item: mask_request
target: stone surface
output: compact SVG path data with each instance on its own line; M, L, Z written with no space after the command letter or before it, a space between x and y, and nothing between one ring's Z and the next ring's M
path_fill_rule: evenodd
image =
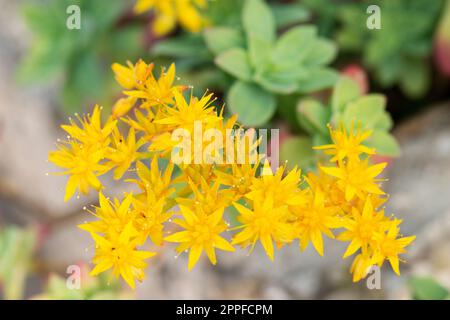
M30 40L30 36L19 14L18 8L21 1L0 0L0 60L0 188L2 194L11 198L18 198L29 203L32 207L46 215L60 216L72 212L76 207L80 207L80 201L66 204L63 200L66 177L46 176L46 173L58 171L46 161L49 150L55 149L55 142L58 137L62 137L62 133L56 125L54 100L55 94L55 86L39 84L31 86L19 85L15 78L15 73L20 60L26 53L26 47Z

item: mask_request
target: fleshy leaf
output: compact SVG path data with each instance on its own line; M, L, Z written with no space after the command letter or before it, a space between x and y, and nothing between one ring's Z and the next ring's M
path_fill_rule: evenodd
M260 126L266 124L274 114L276 107L276 100L275 96L254 84L238 81L230 88L227 100L231 111L239 115L239 121L245 125L250 126Z
M216 57L215 62L220 68L232 75L241 80L250 80L252 74L252 70L249 63L249 59L246 51L240 48L232 48Z

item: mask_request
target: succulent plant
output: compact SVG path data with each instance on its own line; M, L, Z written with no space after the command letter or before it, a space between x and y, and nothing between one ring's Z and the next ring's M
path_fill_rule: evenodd
M36 1L25 4L22 11L25 21L33 35L31 45L24 58L18 71L18 79L25 84L58 80L61 85L61 92L59 96L60 104L68 112L79 111L82 106L94 101L107 105L112 95L116 93L114 84L110 79L110 66L113 61L124 61L128 59L134 59L143 49L143 41L139 40L143 30L137 25L129 23L123 25L118 22L129 4L125 1L56 0ZM65 12L70 5L77 5L80 9L80 29L70 29L66 26L67 20L71 15Z
M331 41L318 36L316 26L302 25L290 28L277 38L277 25L275 11L262 0L249 0L244 3L242 14L242 29L227 27L213 27L206 30L205 35L207 46L215 55L215 62L217 66L232 76L235 80L228 92L226 99L230 110L234 113L239 113L240 120L243 124L251 126L261 126L268 122L275 113L277 105L276 95L286 95L294 93L300 93L304 94L330 87L334 84L338 77L336 71L326 66L334 59L336 52L336 47Z
M433 33L442 5L442 1L402 0L393 1L389 0L373 0L344 5L339 11L339 18L343 25L337 36L338 42L344 51L361 52L364 65L374 73L375 78L381 86L387 88L398 84L407 97L416 98L423 96L427 91L430 85L430 67L429 58L431 54ZM366 27L366 21L369 16L366 12L368 5L379 5L381 13L381 29L375 29L371 30Z
M335 129L342 124L348 129L357 127L374 130L371 136L367 141L367 146L374 147L379 155L393 157L398 156L400 151L396 140L389 132L393 124L391 117L385 109L386 105L386 98L380 94L363 94L360 87L356 81L347 76L341 76L334 88L330 100L325 104L317 99L306 97L298 101L297 108L297 119L301 127L308 135L298 136L287 139L281 146L280 155L283 160L287 160L292 165L299 165L306 169L316 159L315 154L311 147L317 145L330 143L331 140L327 126L330 123Z

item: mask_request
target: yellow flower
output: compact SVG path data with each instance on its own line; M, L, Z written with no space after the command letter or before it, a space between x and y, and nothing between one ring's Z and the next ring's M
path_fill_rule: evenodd
M369 245L374 243L374 238L377 233L383 232L386 227L389 220L384 215L384 211L377 212L375 211L370 197L368 196L365 201L362 213L357 208L353 207L351 217L345 218L342 222L342 226L347 230L338 235L337 239L343 241L351 241L343 257L343 259L355 253L359 249L361 248L363 253L367 253L368 247Z
M335 228L341 226L337 215L339 212L339 208L334 206L326 206L325 201L325 195L322 190L316 189L308 205L294 206L290 208L296 218L294 222L295 228L296 231L300 240L300 246L302 250L305 250L311 240L314 247L319 254L323 257L323 244L322 233L333 239L335 237L329 228Z
M313 172L309 172L305 179L307 182L309 188L314 192L318 189L325 193L325 204L328 206L336 206L340 207L345 211L351 211L351 203L346 202L344 193L338 187L336 182L336 178L331 176L327 174L320 169L317 174Z
M144 61L140 59L134 66L130 61L127 61L127 67L117 63L112 64L112 69L115 74L116 81L125 89L131 89L135 88L144 89L144 85L149 77L152 73L154 67L153 63L147 65Z
M117 101L114 105L113 108L112 117L115 119L120 118L127 114L135 105L137 100L137 98L133 97L125 97L127 98L122 98Z
M175 79L175 64L172 64L167 71L167 72L163 69L161 69L160 77L156 80L152 72L149 73L143 84L138 86L138 90L124 91L124 94L137 98L145 99L145 102L142 107L151 107L163 105L172 104L173 102L174 93L184 90L185 86L172 86Z
M108 120L102 128L101 121L101 107L97 105L93 109L92 115L88 115L82 118L76 114L77 117L81 125L81 127L76 124L71 118L70 121L70 125L62 125L61 127L69 134L72 139L75 139L87 146L93 145L97 147L103 147L109 143L109 136L115 127L117 123L117 121L110 118Z
M377 247L372 258L374 263L378 264L381 267L385 258L389 261L392 268L397 275L400 275L399 264L399 260L398 255L401 254L406 253L405 247L415 240L416 236L411 236L407 237L397 238L399 231L398 225L401 221L396 220L392 222L390 227L388 231L380 234L375 235L375 239L377 243Z
M148 186L146 192L133 198L133 209L135 212L135 216L134 220L136 228L140 234L140 243L144 243L149 236L152 242L158 245L163 245L163 231L164 227L163 223L167 221L173 214L165 211L166 199L163 197L157 198Z
M302 172L299 169L295 168L288 173L285 177L283 177L284 167L279 167L274 175L267 160L264 165L262 177L254 178L251 186L250 187L250 192L245 196L249 199L256 201L257 199L272 198L275 206L288 205L299 205L306 202L304 194L299 188L298 186L301 181L300 177Z
M372 135L372 131L370 130L364 131L362 132L358 129L354 131L353 125L351 125L348 136L347 133L347 129L342 125L340 130L333 130L329 125L330 135L334 143L332 144L325 145L313 147L314 149L319 150L325 150L326 154L333 155L329 162L343 161L345 158L354 160L359 158L359 155L364 153L370 155L375 154L375 150L362 145L362 142Z
M155 255L155 253L146 251L140 251L136 250L136 243L135 238L137 233L130 221L120 234L114 234L107 238L94 233L91 234L96 244L96 251L92 262L96 265L90 274L94 276L99 274L111 268L113 269L113 275L117 277L120 275L128 284L131 288L135 288L135 279L142 281L145 275L143 270L147 267L147 263L143 261Z
M153 157L150 167L150 169L143 163L139 161L136 164L136 171L139 179L130 179L126 181L136 183L143 191L147 192L149 188L156 198L166 198L172 194L175 191L173 187L171 187L172 181L172 175L174 167L173 163L168 163L164 173L160 172L157 157Z
M206 6L206 0L138 0L135 5L134 11L139 14L154 9L156 17L152 27L154 33L159 36L165 35L173 30L176 26L177 21L186 29L191 32L197 32L201 30L206 23L206 21L199 12L199 9L204 9Z
M250 188L255 177L258 164L231 164L231 172L227 172L216 170L216 174L221 185L229 186L234 193L235 195L234 201L238 200L250 191Z
M135 109L134 114L135 119L128 117L125 119L123 118L122 120L131 127L135 129L135 130L144 134L143 139L148 142L149 142L157 135L164 131L164 125L155 124L155 120L158 119L158 115L156 113L149 109L146 110L145 113L138 109Z
M360 198L364 197L364 192L381 195L386 194L380 188L377 183L380 179L375 179L383 170L386 167L387 163L381 163L370 166L367 159L362 161L358 160L349 160L342 166L334 167L326 167L320 166L320 169L326 173L338 179L337 184L340 189L345 193L345 200L349 201L353 199L355 195Z
M374 265L372 261L371 255L368 253L359 253L355 258L351 266L350 271L353 275L353 282L357 282L366 277L372 266Z
M193 193L193 198L188 198L180 197L176 199L179 204L190 208L195 211L199 210L200 208L208 214L223 208L228 207L231 203L233 199L233 192L228 189L219 189L221 185L217 179L211 186L204 178L201 178L201 188L198 187L192 180L188 180L188 183L192 193Z
M286 206L278 207L274 207L273 198L270 196L260 201L254 201L252 210L240 204L236 203L233 204L239 213L238 219L243 225L237 228L243 228L243 230L234 236L232 240L232 244L238 244L245 247L251 244L251 252L259 239L269 258L273 261L274 257L274 253L273 240L279 245L291 242L294 237L293 225L287 222L290 214Z
M191 270L195 265L200 257L204 249L211 263L215 266L216 262L215 248L227 251L235 251L229 242L220 236L219 234L226 230L227 227L222 218L224 209L220 209L209 215L202 212L195 213L185 206L180 205L181 213L184 219L174 219L174 222L186 230L184 230L176 233L165 238L166 241L180 243L176 250L179 253L189 249L188 270Z
M188 104L181 93L174 89L173 94L175 98L175 108L165 108L166 115L160 119L155 121L156 123L168 125L177 128L182 128L188 130L192 133L193 132L194 124L197 121L209 124L216 123L222 119L216 113L213 106L210 105L216 100L212 98L212 94L204 95L200 100L192 96Z
M99 163L105 157L105 153L104 149L98 149L94 147L85 147L81 144L72 140L58 145L58 151L49 152L49 160L55 164L67 170L61 173L70 175L66 187L66 191L64 201L68 201L73 195L77 189L83 194L88 194L91 187L97 190L101 189L102 185L97 176L101 175L108 171L108 167Z
M118 130L115 130L113 134L113 145L108 150L107 157L109 161L108 166L115 167L114 174L114 179L119 180L128 169L132 163L136 161L141 155L138 150L145 142L141 139L136 142L135 132L133 128L130 128L126 141L125 139Z
M120 234L128 223L134 219L130 208L133 198L133 196L130 192L121 203L116 197L113 203L100 192L99 193L99 207L95 207L95 212L91 213L100 220L98 220L79 225L80 229L93 233L114 234Z

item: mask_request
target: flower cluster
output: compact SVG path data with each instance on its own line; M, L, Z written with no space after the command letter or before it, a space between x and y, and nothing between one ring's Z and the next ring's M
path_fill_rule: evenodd
M387 258L395 272L399 272L399 256L415 237L398 237L400 220L386 217L380 207L386 199L377 177L387 164L371 165L370 157L376 153L362 144L371 133L353 129L330 130L334 144L318 147L331 157L330 166L319 166L318 173L308 173L305 177L298 168L288 171L282 166L273 171L267 160L254 162L246 161L226 163L212 162L174 164L172 158L180 146L175 134L179 128L191 133L189 143L196 144L195 124L200 122L202 133L214 129L229 136L228 129L238 127L236 115L225 120L221 109L215 109L212 93L199 98L192 96L186 101L186 86L175 85L175 65L171 66L155 78L153 65L140 60L135 64L112 66L117 81L124 89L124 97L118 100L109 116L102 121L101 107L95 106L93 113L61 127L69 134L68 140L58 144L59 150L50 153L49 159L58 166L65 168L64 174L69 175L65 199L71 198L76 192L86 194L93 188L99 193L99 204L90 211L96 219L79 227L89 232L95 242L94 275L110 269L134 288L136 278L139 282L144 278L145 260L156 254L142 249L152 243L158 247L167 242L177 243L177 253L189 252L188 269L193 269L204 251L212 264L217 264L216 250L235 251L235 245L251 250L259 241L272 261L275 249L298 241L302 251L311 243L319 254L323 255L323 235L335 239L334 228L343 230L336 239L350 242L345 257L360 251L351 268L355 282L364 277L372 265L382 265ZM113 178L132 184L135 191L126 193L122 199L104 197L105 188L98 177L112 171ZM231 227L227 219L231 207L236 208L239 225ZM240 138L236 138L232 155L239 153ZM236 231L231 240L227 240L226 231ZM192 159L196 152L189 152L183 156Z
M206 20L201 14L200 10L205 9L207 5L207 0L138 0L134 7L134 11L139 14L150 10L154 10L155 18L152 24L152 30L156 35L161 36L168 34L176 28L177 22L185 29L191 32L198 32L206 25Z

